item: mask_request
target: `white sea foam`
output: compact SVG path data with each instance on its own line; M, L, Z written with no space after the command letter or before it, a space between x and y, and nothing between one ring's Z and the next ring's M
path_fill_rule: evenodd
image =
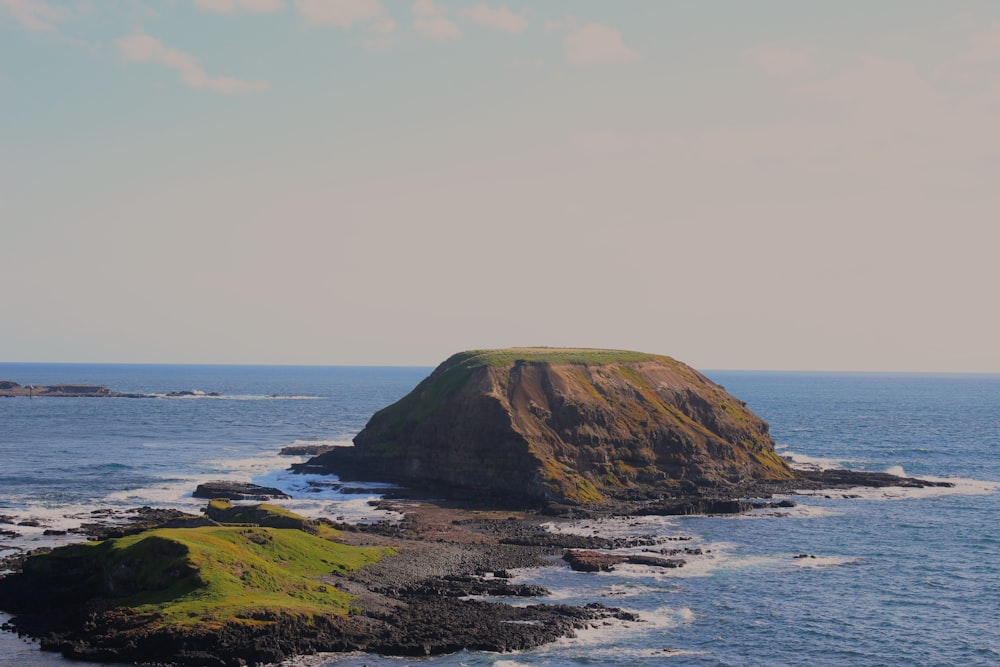
M776 518L815 519L841 515L841 512L829 507L805 504L799 499L792 496L775 497L775 500L787 499L794 500L797 504L793 507L771 507L752 510L748 512L724 517L712 517L715 518L736 520Z
M113 523L124 522L125 518L93 514L94 510L113 510L118 512L132 507L147 506L178 509L195 514L201 511L207 501L191 496L198 484L223 478L278 488L293 498L273 501L310 518L324 517L353 522L399 521L402 514L378 509L370 504L392 485L369 483L351 483L349 489L353 493L344 493L336 476L308 474L300 475L288 470L291 463L302 461L309 457L280 455L277 448L238 458L220 458L202 462L199 467L203 472L166 479L139 488L116 491L87 504L49 506L37 504L21 508L5 508L4 513L12 517L15 524L25 521L37 521L39 526L10 525L7 529L17 532L19 536L2 538L3 547L28 550L43 547L53 547L80 541L83 537L78 533L70 532L65 535L44 535L45 531L72 531L89 522ZM352 443L338 440L297 440L292 444L346 446ZM152 448L157 448L157 443L147 443Z
M662 586L652 586L634 581L625 581L627 582L614 583L609 586L599 594L601 597L615 599L624 599L649 595L654 594L661 594L664 590ZM672 589L668 592L679 593L678 589Z
M775 448L785 460L786 459L791 467L795 469L806 470L824 470L848 467L849 464L863 463L863 461L856 459L839 459L824 457L819 457L788 451L786 446L779 446Z
M642 516L616 517L613 518L550 522L542 524L547 531L558 534L567 534L587 536L598 536L610 538L619 538L661 536L665 539L677 536L680 521L679 517L654 516Z
M640 659L668 656L673 652L670 648L643 648L633 647L635 643L632 638L638 635L648 635L651 630L667 630L690 623L696 618L691 608L663 606L654 610L637 612L640 620L636 622L617 619L604 619L576 632L575 636L560 639L535 651L540 656L554 654L563 657L576 650L585 650L589 662L613 658L619 661L622 657Z
M357 652L350 653L319 653L311 655L303 655L294 657L279 663L279 667L325 667L329 665L342 665L346 667L354 667L358 665L366 665L372 667L407 667L414 662L412 658L392 657L387 657Z

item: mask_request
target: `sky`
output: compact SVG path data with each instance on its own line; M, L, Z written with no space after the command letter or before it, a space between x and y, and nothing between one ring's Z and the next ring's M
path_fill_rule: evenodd
M681 1L215 0L0 0L0 362L66 362L434 365L459 350L517 346L605 347L667 354L702 369L1000 372L1000 4L993 0Z

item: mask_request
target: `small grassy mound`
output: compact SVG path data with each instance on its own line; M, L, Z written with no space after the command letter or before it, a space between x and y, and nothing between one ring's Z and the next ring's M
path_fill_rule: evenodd
M349 573L392 553L391 549L354 547L330 540L337 531L279 508L256 505L231 509L233 517L240 512L259 521L192 528L161 528L98 543L72 545L28 560L24 575L35 578L38 586L55 585L60 573L72 572L73 597L80 599L106 599L115 607L126 609L155 628L196 627L207 630L227 623L266 624L285 614L308 617L332 614L348 615L352 597L319 579L327 575ZM282 528L260 525L268 516L318 525L317 534L294 528Z

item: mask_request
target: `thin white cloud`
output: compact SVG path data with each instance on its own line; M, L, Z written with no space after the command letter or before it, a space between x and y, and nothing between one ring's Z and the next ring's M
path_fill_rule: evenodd
M284 0L194 0L195 6L201 10L227 14L242 11L253 13L269 13L283 10L285 6Z
M363 24L379 20L388 15L385 9L378 0L296 0L296 8L309 23L333 25L343 29L349 29L355 24Z
M971 38L972 46L958 56L957 61L966 64L981 64L1000 60L1000 21L995 21L988 27L973 34Z
M22 28L32 31L41 32L47 32L55 30L55 24L65 19L65 14L63 10L55 8L43 0L0 0L0 10L12 16Z
M422 17L438 17L447 15L447 10L443 7L435 3L434 0L415 0L412 9L414 15Z
M368 29L371 34L369 38L364 41L364 46L370 49L385 48L392 45L392 40L391 36L396 27L395 21L387 15L369 24Z
M177 70L180 81L190 87L228 94L261 91L269 89L269 83L265 81L250 81L227 77L213 77L208 75L193 55L165 46L160 40L145 34L135 34L118 40L118 48L126 59L136 62L153 62Z
M578 27L580 23L576 17L572 16L569 16L563 19L545 21L544 27L545 33L560 32L566 32L574 29Z
M812 49L792 49L778 45L770 44L763 44L744 50L741 55L751 61L759 68L769 75L782 77L787 76L794 76L811 72L816 66L812 58Z
M364 26L370 35L362 44L367 48L385 48L392 44L392 34L395 30L396 24L379 0L296 0L296 8L308 23L315 25L332 25L347 31L357 25Z
M527 29L528 22L524 11L517 13L513 12L504 5L496 9L490 7L483 2L473 7L462 10L462 15L477 25L515 34L523 33Z
M412 11L414 16L414 29L421 34L431 39L440 41L461 39L462 35L461 28L453 21L447 17L447 9L437 4L432 0L415 0Z
M462 35L461 29L456 23L445 17L433 17L427 18L419 17L414 20L414 30L429 38L440 41L461 39Z
M596 23L591 22L575 30L564 37L563 41L565 58L568 63L580 65L608 65L625 63L639 58L638 52L625 45L618 30Z

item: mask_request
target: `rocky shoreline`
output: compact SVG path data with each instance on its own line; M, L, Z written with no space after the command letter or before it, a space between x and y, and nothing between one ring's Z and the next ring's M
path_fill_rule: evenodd
M348 575L331 574L325 581L354 596L352 615L307 619L285 614L266 615L267 625L226 625L220 628L193 627L185 632L147 630L137 625L136 618L107 600L72 603L71 596L58 605L33 605L39 594L37 587L0 586L0 605L16 614L5 629L40 640L43 650L57 651L73 659L118 662L167 662L183 665L260 665L319 651L358 651L401 656L423 656L467 649L500 652L529 649L606 623L638 622L633 614L594 603L581 607L543 603L548 591L540 587L510 583L508 569L549 565L563 552L559 538L544 530L542 516L474 511L422 502L383 501L387 508L405 515L397 525L335 525L341 532L338 541L357 547L392 547L398 553ZM141 513L133 527L109 526L103 537L132 533L149 527L150 513ZM607 540L566 535L565 543L597 549L609 546ZM165 525L179 525L199 518L171 512ZM537 598L540 602L526 606L506 604L503 598ZM526 539L532 535L550 537L545 541ZM495 600L475 600L469 596L486 596Z
M41 640L41 647L75 659L115 662L148 662L211 666L263 665L301 654L356 651L401 656L425 656L467 649L500 652L530 649L584 629L610 624L642 622L632 613L595 603L580 607L543 603L549 591L537 586L511 583L508 572L512 569L555 565L561 557L565 567L584 572L608 570L621 563L654 568L680 568L706 554L682 544L684 536L663 536L629 539L551 532L543 524L562 517L591 518L644 514L740 513L754 509L794 507L795 501L769 499L772 494L794 494L794 490L844 490L860 486L946 486L950 484L876 473L837 470L831 471L801 471L797 480L742 489L751 495L722 494L720 489L701 489L701 495L617 503L599 509L587 507L505 510L448 501L385 499L377 504L404 517L397 523L354 524L323 522L339 532L338 541L353 547L391 547L397 553L349 574L330 574L324 581L353 596L351 615L308 618L265 612L259 625L226 624L215 628L196 626L184 631L143 629L134 617L105 600L32 607L38 590L0 584L0 608L17 614L4 629ZM192 526L208 519L176 511L141 508L130 513L131 524L123 527L118 516L102 526L100 514L85 530L92 540L133 534L157 526ZM514 605L504 601L510 598L539 600L535 605ZM23 559L8 559L4 566L17 570ZM628 548L634 553L613 553Z

